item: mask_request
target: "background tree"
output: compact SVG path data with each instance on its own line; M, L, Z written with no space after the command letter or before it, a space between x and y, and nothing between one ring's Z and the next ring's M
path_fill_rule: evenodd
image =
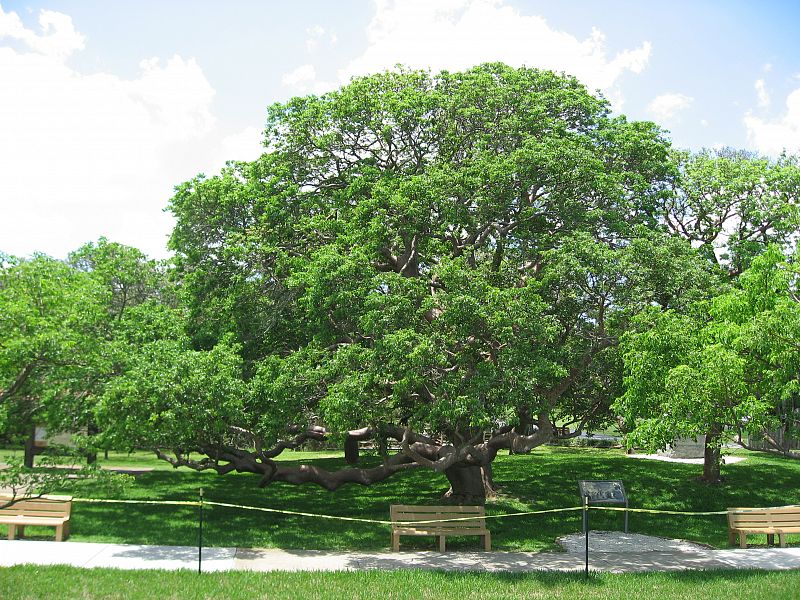
M800 313L796 291L796 271L787 265L779 249L772 245L764 254L753 259L751 267L740 276L735 287L711 299L695 303L688 311L660 310L654 309L639 316L638 330L624 335L625 393L615 405L632 430L628 435L628 443L652 450L662 448L678 437L705 437L705 457L702 479L710 483L720 482L720 448L724 442L735 439L746 445L745 436L762 434L775 427L792 430L797 420L796 403L800 371Z
M101 238L96 243L90 242L69 255L68 262L73 268L90 276L104 291L105 313L95 338L96 347L101 350L93 354L95 361L92 369L84 371L88 377L81 382L74 382L73 387L81 389L80 393L71 395L69 402L65 397L57 406L60 410L62 426L76 432L85 431L88 436L79 438L86 443L99 440L93 437L98 431L95 416L95 405L105 386L113 378L122 372L130 354L130 327L141 320L140 314L133 319L127 319L127 311L145 303L156 305L162 303L174 305L176 301L172 285L168 283L166 265L148 258L138 249ZM94 462L97 456L93 448L87 448L89 462Z
M219 353L226 370L218 407L208 407L209 419L161 419L161 405L135 404L147 379L131 369L105 398L103 408L111 431L137 430L137 443L155 446L177 466L260 472L263 481L314 482L333 490L345 482L371 484L407 468L427 467L447 475L454 501L482 501L495 455L503 447L523 453L554 438L554 421L570 421L576 433L611 417L606 411L616 392L608 373L621 366L614 346L644 302L680 303L694 291L690 280L665 278L657 266L690 265L689 273L704 272L687 243L674 243L657 231L659 210L673 173L666 143L655 125L610 117L607 103L589 94L575 79L543 71L490 64L459 73L400 71L359 78L330 94L293 99L270 107L263 157L251 163L232 163L219 177L195 179L179 186L170 206L178 221L171 241L188 306L191 343L143 361L141 367L164 360L164 374L189 371L205 382L211 364L198 351ZM272 460L282 449L329 436L331 431L346 432L347 459L357 463L357 440L375 438L382 449L390 437L400 442L401 450L370 469L358 465L333 473L314 468L291 468ZM169 396L174 414L188 414L203 385L189 393ZM245 400L229 411L233 391L245 393ZM241 363L230 356L238 348Z
M102 236L96 243L90 242L70 254L67 262L77 270L91 274L110 294L108 305L109 318L113 321L122 319L125 310L152 299L174 305L176 301L172 288L168 283L166 265L150 259L138 249L108 240Z
M69 432L80 446L86 446L97 432L94 417L96 401L108 381L118 374L129 351L129 335L120 336L131 328L130 322L122 323L128 311L149 299L158 302L169 301L171 296L162 266L148 259L138 250L100 238L97 244L89 243L70 255L67 264L42 255L26 259L5 258L0 276L0 406L4 434L26 439L24 466L31 469L34 458L33 434L35 425L44 426L48 432ZM90 462L94 453L88 447ZM28 480L39 476L28 473Z
M776 161L732 149L696 153L673 153L678 168L670 193L663 196L663 222L668 231L690 242L716 269L720 281L707 287L707 299L724 291L719 285L735 286L733 290L716 304L706 303L695 306L689 311L674 311L664 315L651 311L637 322L638 337L630 337L626 346L627 389L618 409L628 415L625 426L638 429L628 442L651 448L663 447L680 435L691 437L706 435L704 478L709 481L719 480L719 447L725 426L739 427L738 411L749 402L759 359L757 352L746 355L719 338L720 306L739 294L735 289L739 275L772 246L788 251L796 242L800 216L800 167L796 156L782 156ZM754 407L748 430L754 432L771 400ZM741 383L739 390L700 388L704 385L725 384L726 377ZM689 402L690 397L695 402L694 411L689 415L687 404L678 410L674 403ZM723 372L727 368L738 368L741 376ZM691 381L696 384L692 390L680 388ZM761 393L752 396L759 400L766 397ZM645 420L637 425L634 421L637 417ZM663 418L669 412L675 419ZM683 377L681 385L674 377Z
M35 424L45 424L59 432L63 414L62 407L84 391L74 383L93 377L98 347L96 340L103 323L104 291L93 279L61 262L42 255L36 255L30 259L8 259L0 272L0 426L0 430L25 438L25 466L33 466L33 438Z
M698 153L676 152L674 156L679 168L679 176L673 180L673 193L665 196L664 211L665 223L670 231L690 241L705 257L725 270L732 279L750 266L752 258L765 251L771 243L786 249L791 245L800 226L800 167L796 156L782 156L776 161L744 151L727 148L718 151L705 151Z
M720 328L726 340L746 361L747 368L744 379L754 396L768 406L770 418L758 434L764 438L768 450L790 456L791 441L797 439L800 431L800 327L800 296L798 292L798 272L797 261L783 255L779 249L773 246L766 253L754 260L751 267L739 279L739 287L717 301L718 319L723 321ZM745 434L754 430L751 424L753 418L749 417L737 431L737 441L746 447L751 447Z

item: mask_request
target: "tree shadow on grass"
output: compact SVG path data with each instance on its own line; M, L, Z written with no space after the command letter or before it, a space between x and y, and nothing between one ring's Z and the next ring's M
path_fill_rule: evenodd
M728 506L768 506L799 502L789 491L800 489L800 462L756 457L725 467L726 483L718 487L697 483L698 465L630 459L617 450L541 448L528 455L501 455L495 463L494 476L503 491L498 501L487 503L487 515L580 505L576 483L580 479L623 479L632 507L693 511L725 510ZM448 484L443 475L422 469L405 472L374 486L347 485L332 493L313 485L272 484L259 489L259 476L250 474L217 475L180 469L142 473L125 493L127 499L162 500L198 500L198 489L203 486L206 500L328 515L388 520L390 504L439 504ZM390 541L389 527L385 525L266 513L234 508L206 507L205 539L208 546L307 548L338 550L375 550L388 548ZM74 504L72 539L142 544L191 545L197 543L197 508L157 505ZM581 530L581 512L489 519L494 548L502 550L556 550L555 538ZM630 514L630 531L670 538L680 538L727 547L726 516L681 516ZM591 511L590 528L597 530L622 530L621 513ZM424 550L435 549L433 538L411 538L407 548ZM323 458L312 462L329 470L345 466L343 458ZM474 550L476 539L453 540L452 549ZM376 464L381 459L365 456L364 465Z

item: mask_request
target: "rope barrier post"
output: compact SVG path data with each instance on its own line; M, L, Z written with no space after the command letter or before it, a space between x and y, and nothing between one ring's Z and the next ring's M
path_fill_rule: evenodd
M627 534L629 531L629 509L627 496L626 495L625 502L624 525L624 532Z
M202 573L202 556L203 534L203 488L199 488L199 514L198 557L198 574Z
M589 575L589 529L588 514L589 496L588 494L584 496L583 516L585 536L585 577L588 581Z

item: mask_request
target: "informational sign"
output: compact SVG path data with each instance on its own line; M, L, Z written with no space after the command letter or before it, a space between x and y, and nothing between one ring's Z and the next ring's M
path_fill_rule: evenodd
M588 498L588 504L621 504L628 508L628 501L624 486L621 480L579 480L578 485L582 503ZM628 512L625 510L624 519L624 532L628 533ZM584 520L584 532L586 529L586 524Z
M49 446L58 445L74 447L73 434L69 432L63 432L52 434L43 426L36 426L34 434L34 448L45 448Z
M605 503L617 503L627 505L627 498L622 481L614 480L581 480L578 482L580 495L582 499L588 496L590 504Z

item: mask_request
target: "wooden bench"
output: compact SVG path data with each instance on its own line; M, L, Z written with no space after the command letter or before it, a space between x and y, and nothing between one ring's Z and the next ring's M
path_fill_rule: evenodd
M784 507L762 508L728 508L729 544L734 545L738 533L740 548L747 548L747 534L767 534L768 544L774 544L774 536L778 533L780 547L786 547L786 534L800 534L800 506L788 506Z
M437 536L439 540L439 551L444 552L446 548L445 536L456 536L477 535L483 537L485 551L491 551L491 535L485 524L485 511L483 506L434 506L390 505L390 516L392 523L392 551L399 551L400 535L424 535ZM465 519L457 521L437 522L441 519Z
M43 496L41 497L24 499L4 508L0 508L0 524L8 524L8 539L13 540L18 536L23 538L25 526L51 526L56 528L55 541L62 541L69 536L69 531L72 496ZM0 507L9 502L13 498L0 496Z

